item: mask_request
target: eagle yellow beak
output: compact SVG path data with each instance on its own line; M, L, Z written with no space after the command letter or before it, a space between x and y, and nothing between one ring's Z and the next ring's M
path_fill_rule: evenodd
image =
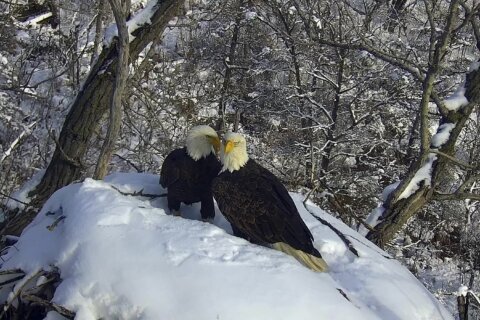
M226 154L230 153L233 150L234 146L234 142L233 142L229 140L230 141L227 141L225 145L224 152Z
M208 137L210 142L214 148L216 154L218 154L218 153L220 149L220 139L218 137L210 136Z

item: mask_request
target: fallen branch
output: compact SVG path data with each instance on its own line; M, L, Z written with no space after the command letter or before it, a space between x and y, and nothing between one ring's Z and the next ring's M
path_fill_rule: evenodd
M147 194L143 193L143 189L139 190L141 191L136 191L132 193L124 192L112 185L110 185L112 188L121 194L125 196L136 196L145 197L153 199L153 198L166 197L167 195L167 193L159 194Z
M37 296L32 294L25 294L21 296L21 298L27 301L35 303L55 311L64 317L68 319L72 319L73 320L75 317L75 313L62 306L61 306L50 301L48 301Z
M52 223L52 224L46 227L49 231L53 231L58 224L66 218L67 217L63 215L59 217Z
M21 275L11 278L2 282L0 282L0 288L4 286L18 281L24 278L25 276L25 274L21 274Z
M330 223L314 214L311 210L310 211L304 202L304 206L307 211L316 219L323 224L328 226L332 231L336 233L339 238L343 241L346 246L355 256L359 257L358 251L356 250L351 241L347 239L345 235L337 229L331 224Z
M0 271L0 276L5 275L16 274L20 274L18 273L26 274L20 269L7 269L9 270L4 270Z
M42 270L38 270L38 271L30 273L28 276L24 275L22 276L23 280L18 288L15 286L13 289L11 294L6 301L2 311L0 314L0 319L4 319L6 317L6 313L12 305L12 304L18 296L19 297L24 287L26 287L29 282L35 278L43 274L45 272ZM19 280L18 278L17 281Z
M8 315L13 315L15 319L24 319L29 313L31 308L40 306L45 309L45 314L49 311L54 311L68 319L75 319L75 313L49 300L53 297L53 292L60 278L59 270L54 266L51 271L46 271L42 269L27 275L21 270L17 269L1 271L0 275L7 275L21 273L25 278L14 287L3 307L2 313L0 315L0 319L9 319ZM14 282L14 279L9 279L3 283ZM14 302L19 304L13 307ZM45 278L40 281L41 276ZM29 285L33 283L33 287Z
M350 212L347 210L342 210L341 214L345 214L351 217L357 221L357 223L358 223L364 226L367 230L372 231L374 230L372 226L371 226L367 223L361 218L356 215L352 212ZM318 189L319 185L316 185L314 188L309 191L303 202L304 206L306 206L306 203L310 196ZM334 201L338 202L335 199L335 195L329 194L329 196L333 198L333 202ZM330 200L329 200L330 202L332 201Z

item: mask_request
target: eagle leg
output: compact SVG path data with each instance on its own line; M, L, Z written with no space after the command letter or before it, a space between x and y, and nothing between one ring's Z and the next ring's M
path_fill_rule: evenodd
M213 219L215 215L213 196L211 193L209 193L201 198L201 208L200 210L202 221L213 221Z
M173 216L183 217L182 216L182 214L180 210L173 209L170 211Z

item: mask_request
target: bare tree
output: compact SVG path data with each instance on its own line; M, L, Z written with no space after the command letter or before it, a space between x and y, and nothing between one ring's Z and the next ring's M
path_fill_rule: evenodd
M382 247L395 236L396 232L402 228L408 220L412 216L435 196L441 198L437 188L440 180L445 173L447 165L454 164L468 170L479 170L463 163L455 158L456 144L474 108L480 101L480 72L477 67L468 73L464 84L465 96L468 102L457 110L450 110L437 98L434 84L440 72L447 49L452 38L458 30L459 23L457 22L458 12L460 6L458 1L452 1L449 6L447 20L443 32L438 39L434 50L430 56L429 67L423 82L423 93L420 105L420 153L408 172L394 192L390 194L387 200L383 205L384 211L380 221L367 237ZM441 115L437 135L448 126L451 130L447 140L438 145L431 140L429 133L429 103L432 96L436 100ZM455 193L448 196L457 199L480 199L478 194L468 194L461 191L472 184L475 179L468 179ZM427 178L419 178L426 169L429 173Z
M114 14L118 32L118 62L115 77L115 84L113 90L110 106L109 123L107 132L94 173L94 178L99 179L103 179L107 172L107 167L114 149L114 145L116 141L120 128L122 116L122 97L128 76L129 62L129 34L126 23L126 15L129 8L124 9L119 0L109 0L110 5Z
M1 234L19 234L35 215L36 211L51 194L60 188L80 178L84 169L83 158L89 146L90 141L108 108L113 89L113 79L119 60L119 54L117 44L114 40L108 47L104 47L97 61L91 70L69 111L58 139L55 138L56 148L48 167L40 183L31 195L32 199L30 210L7 217L3 225ZM158 0L152 8L150 22L136 29L132 34L135 38L129 45L130 56L132 60L136 59L142 50L156 37L158 33L162 33L170 20L177 15L182 5L182 1L168 0Z

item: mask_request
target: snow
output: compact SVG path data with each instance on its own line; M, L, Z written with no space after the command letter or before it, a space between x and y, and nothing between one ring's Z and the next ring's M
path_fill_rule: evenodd
M398 200L402 199L407 198L415 192L420 188L420 183L425 183L425 185L430 186L431 184L431 175L433 162L436 161L437 157L434 153L430 153L426 162L416 173L409 183L405 189L398 198Z
M52 12L49 12L42 14L26 21L23 24L24 26L29 27L37 27L39 26L38 23L52 16L53 14Z
M372 228L374 228L379 222L380 224L380 220L385 210L385 208L381 205L371 211L369 215L365 221L366 224ZM368 234L369 230L363 225L358 226L358 231L361 235L365 236Z
M28 203L30 200L28 196L29 192L33 190L40 182L46 170L40 170L35 173L31 179L27 181L21 189L13 193L12 193L11 197L16 200L7 200L6 205L11 211L17 208L21 210L25 209L25 205L22 203Z
M440 125L438 129L436 134L432 137L431 142L431 146L435 148L438 148L448 141L450 134L454 127L455 129L455 124L453 123L445 123L441 125Z
M398 181L391 184L384 188L382 192L381 197L382 204L372 210L365 221L366 224L373 228L381 221L381 218L385 210L385 208L383 205L387 200L389 196L399 185L401 181ZM367 235L369 231L363 224L358 227L358 232L363 235Z
M480 68L480 60L475 60L477 61L474 61L470 64L468 72L472 72L475 71Z
M321 29L322 28L322 24L321 20L317 17L314 16L313 19L315 23L317 28Z
M13 249L3 256L2 270L20 268L31 275L41 269L50 270L54 265L59 269L62 281L56 290L53 301L75 312L77 320L98 319L142 319L209 320L214 319L243 320L288 319L292 320L405 319L454 319L405 267L356 232L311 203L303 204L303 195L291 193L302 217L315 237L315 245L329 265L329 273L315 273L304 267L293 258L275 250L255 245L232 235L230 225L218 211L212 224L200 221L199 205L183 206L184 218L168 215L165 197L153 199L121 194L139 191L150 194L164 193L158 183L158 175L116 173L101 181L87 179L82 183L70 185L56 192L46 203L35 219L24 231ZM359 256L354 255L330 228L316 219L313 214L325 220L344 234L358 252ZM0 293L4 301L12 288L4 287ZM63 319L51 311L45 319L52 320ZM51 231L46 228L65 216ZM348 299L339 292L343 290Z
M468 104L468 100L465 96L465 88L463 83L456 91L456 92L449 97L444 101L445 107L449 110L455 111Z
M390 194L399 186L400 182L398 181L397 181L393 183L384 188L383 192L382 190L381 200L384 202L386 202Z
M467 286L463 285L459 287L457 294L457 296L466 296L469 290Z
M251 20L256 18L257 17L257 13L254 11L247 11L245 14L245 19L247 20Z
M146 7L131 17L131 19L126 22L129 35L129 42L131 42L136 38L131 34L139 28L147 24L151 24L151 18L156 11L156 7L158 0L151 0L144 6ZM114 25L109 26L105 31L104 41L103 42L104 46L109 46L114 37L118 37L118 30L116 24L112 24Z

